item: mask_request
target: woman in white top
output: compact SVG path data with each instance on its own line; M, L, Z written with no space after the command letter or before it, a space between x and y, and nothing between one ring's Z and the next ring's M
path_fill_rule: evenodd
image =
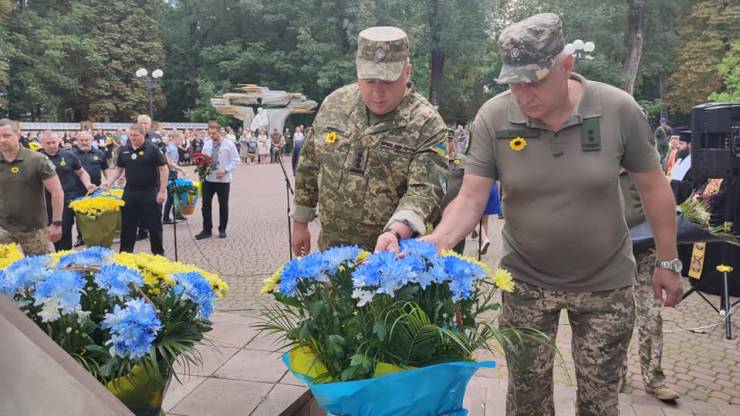
M257 140L258 163L263 163L263 159L265 159L269 156L270 152L270 141L268 137L264 128L260 128Z

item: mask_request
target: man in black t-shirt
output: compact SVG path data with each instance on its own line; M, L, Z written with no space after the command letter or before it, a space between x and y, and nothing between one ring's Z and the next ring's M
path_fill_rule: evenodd
M73 152L60 148L60 140L56 132L46 131L40 136L40 141L43 148L42 153L46 155L54 165L64 192L64 206L62 216L62 238L54 244L56 250L70 250L72 246L72 227L74 223L74 213L68 205L72 200L93 191L97 188L90 180L90 176L82 167L80 160ZM52 218L50 199L51 195L47 193L47 208L50 223Z
M117 160L117 168L101 187L108 189L125 172L127 181L124 190L123 197L125 204L121 212L122 218L120 252L133 252L136 240L137 225L141 222L149 232L151 254L165 255L162 240L161 204L166 200L166 184L168 176L168 165L162 152L154 144L145 141L146 130L138 124L133 124L128 131L128 143L120 150Z
M99 149L95 149L92 145L92 137L89 131L81 131L76 136L78 147L73 153L78 157L83 167L90 177L90 181L95 185L99 186L105 178L105 172L108 168L107 158L104 152Z

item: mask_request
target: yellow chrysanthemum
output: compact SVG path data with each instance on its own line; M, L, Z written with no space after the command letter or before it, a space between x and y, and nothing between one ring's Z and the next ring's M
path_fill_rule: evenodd
M515 151L519 152L525 149L527 143L525 139L521 137L514 137L509 143L510 148Z
M18 245L13 243L7 244L0 245L0 269L4 269L6 268L15 262L23 258L23 254Z
M11 167L10 172L14 174L16 174L20 172L20 168L16 166L12 166L14 167Z
M270 277L263 280L263 286L261 290L261 294L268 294L272 293L279 282L284 266L282 266L274 272Z
M75 250L61 250L63 251L58 251L49 255L51 259L51 266L53 267L57 265L61 258L69 254L76 252Z
M372 253L368 251L365 250L361 250L356 259L356 263L359 263L364 261L371 256Z
M492 279L495 285L502 290L508 292L513 292L514 288L514 284L513 279L511 274L508 270L498 267Z
M124 201L122 199L106 196L97 196L93 197L87 197L71 202L69 206L75 212L83 215L95 217L107 212L120 210L121 207L125 205Z
M336 139L336 132L334 132L332 131L325 136L325 143L330 144L334 143Z
M716 270L720 273L729 273L733 271L734 270L732 266L726 265L721 264L716 267Z

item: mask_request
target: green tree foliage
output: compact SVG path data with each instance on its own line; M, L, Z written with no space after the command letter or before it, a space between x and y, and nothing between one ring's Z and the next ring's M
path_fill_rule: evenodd
M536 13L550 11L561 15L567 41L590 40L597 45L591 59L578 62L576 70L589 78L622 87L624 80L624 36L627 24L628 1L578 0L152 0L0 0L0 113L28 120L129 120L136 114L148 110L148 94L143 82L133 76L137 68L164 69L165 75L155 97L157 119L203 121L216 115L208 99L231 90L242 83L260 84L272 89L301 92L320 102L333 90L355 80L356 37L360 30L373 25L398 25L410 35L414 81L416 89L433 100L449 123L470 121L483 101L507 88L494 83L501 66L495 42L504 26ZM732 0L650 0L644 6L644 45L633 91L637 100L670 106L674 111L685 112L713 92L730 92L734 89L733 72L722 72L723 65L733 66L730 46L739 39L740 5Z
M7 21L0 18L0 40L4 36L7 42L0 42L0 56L7 56L7 82L3 84L3 64L0 65L0 97L7 97L6 114L15 118L38 120L79 121L86 120L129 120L137 113L147 111L147 92L143 84L134 78L135 69L143 66L152 70L164 62L163 50L159 38L158 1L117 0L77 0L73 1L30 0L16 3ZM0 3L0 16L4 9Z
M723 60L718 66L718 71L724 82L724 91L720 92L713 92L707 99L718 102L727 102L740 103L740 42L736 42L728 52Z
M676 111L688 113L694 105L703 103L711 93L722 89L722 76L719 69L720 63L730 50L732 44L740 40L740 2L727 0L696 0L677 21L680 38L676 52L676 69L671 76L669 82L670 91L667 98L670 108Z

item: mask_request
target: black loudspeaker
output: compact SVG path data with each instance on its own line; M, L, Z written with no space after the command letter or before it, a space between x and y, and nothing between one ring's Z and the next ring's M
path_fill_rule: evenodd
M708 103L693 107L691 120L692 170L696 178L702 182L709 178L729 178L738 177L740 172L740 104L728 104Z

